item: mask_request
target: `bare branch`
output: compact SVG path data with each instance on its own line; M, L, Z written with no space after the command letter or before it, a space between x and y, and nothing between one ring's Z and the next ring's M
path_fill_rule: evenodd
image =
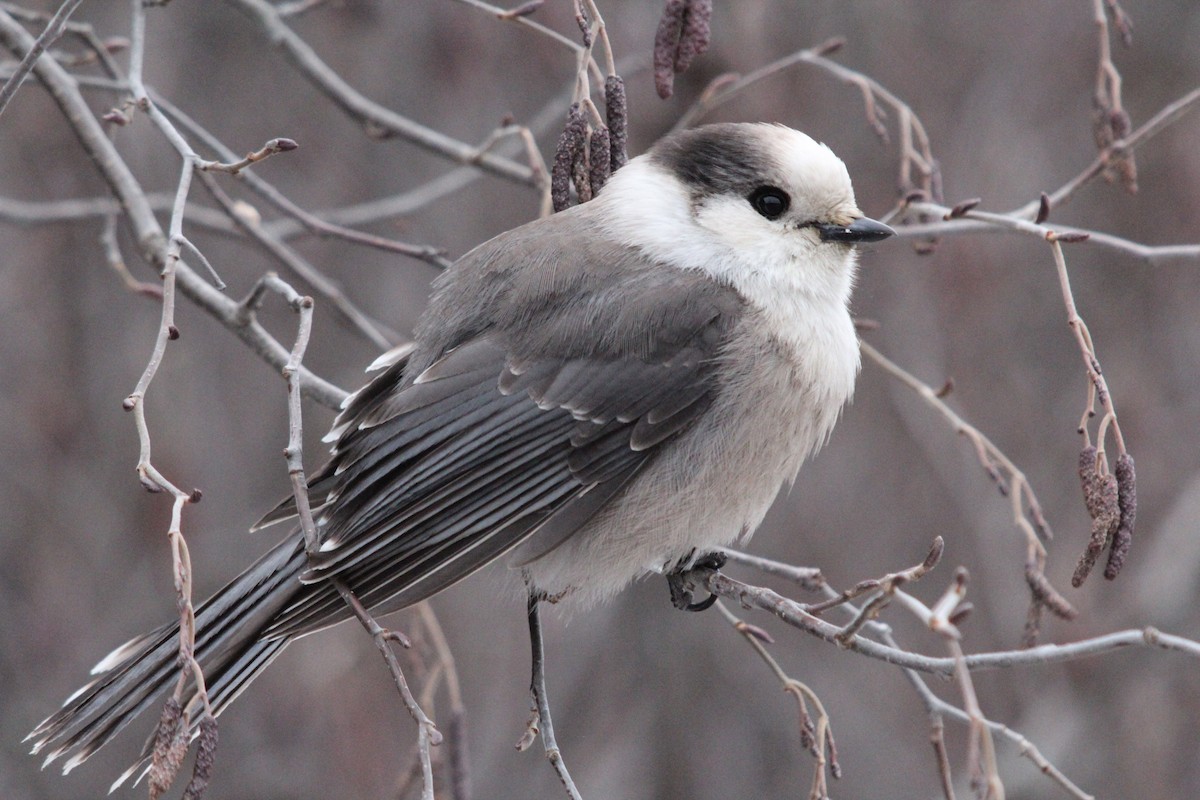
M991 214L984 212L972 212L967 219L908 222L893 224L899 238L920 238L969 235L984 232L1006 232L1039 235L1036 230L1040 226L1016 216L1015 211L1008 214ZM1087 244L1098 245L1127 254L1151 264L1160 264L1171 261L1200 259L1200 244L1160 245L1148 245L1093 229L1073 227L1060 227L1055 229L1060 236L1073 234L1085 236ZM944 207L934 204L921 203L916 208L932 210Z
M293 67L337 106L379 136L398 136L436 154L462 164L476 164L481 169L511 181L534 186L533 174L529 168L493 154L487 154L473 161L473 147L411 120L368 99L346 82L323 61L307 43L286 25L276 8L264 0L225 0L257 23L270 43L279 48Z
M534 20L530 17L542 4L542 0L538 0L534 3L526 3L512 9L506 10L482 0L456 0L456 2L487 12L504 21L511 21L538 33L571 50L577 55L586 48L570 38Z
M730 561L752 567L766 573L783 577L796 583L808 591L821 591L828 587L821 571L817 568L795 566L753 555L729 548L722 548L721 552L725 554Z
M59 38L68 19L83 0L65 0L21 60L0 91L0 115L2 115L9 102L21 86L25 78L43 52Z
M421 708L412 694L391 644L395 642L406 648L410 646L403 634L381 627L355 595L340 579L335 578L330 580L364 628L371 636L387 665L407 710L418 726L418 746L423 772L423 800L434 800L432 766L429 747L441 744L443 736Z
M1062 645L1050 644L1019 650L966 654L966 667L972 671L1064 662L1132 646L1149 646L1178 652L1200 659L1200 643L1150 628L1121 631ZM842 629L808 613L802 605L765 588L752 586L732 579L718 572L705 575L705 587L718 596L767 611L797 629L834 644ZM898 649L858 636L844 645L847 649L881 661L927 673L949 676L955 672L954 659L930 657Z
M301 278L331 304L335 310L366 338L382 350L388 349L400 340L397 334L364 313L347 297L340 287L294 249L268 233L262 226L238 212L237 205L221 187L213 176L207 173L199 173L201 183L239 228L256 242L282 265Z
M244 314L251 315L259 307L266 292L270 291L280 295L299 316L297 338L282 372L288 386L288 443L284 453L306 550L309 555L315 554L320 547L319 534L312 516L303 461L303 425L300 399L299 370L310 338L313 306L312 298L300 295L289 285L271 273L258 282L242 304ZM357 597L341 579L333 578L331 582L363 626L372 637L393 677L405 706L418 725L418 750L422 767L424 800L434 800L430 745L439 745L443 737L412 695L390 642L396 642L407 648L411 645L403 635L381 627Z
M242 169L266 159L274 155L295 150L298 146L294 140L285 138L274 138L265 143L263 147L258 150L248 154L242 159L231 162L220 162L199 160L195 167L202 171L220 171L235 175L239 174Z
M1051 209L1059 207L1069 201L1079 189L1104 172L1112 160L1126 153L1130 154L1140 146L1191 111L1200 101L1200 86L1165 106L1148 121L1124 137L1113 141L1104 148L1093 162L1080 173L1058 189L1047 194L1047 204ZM1012 216L1033 219L1036 214L1041 201L1033 202L1011 212Z
M1009 500L1013 523L1024 536L1026 543L1026 572L1034 594L1034 601L1047 605L1060 616L1071 619L1076 612L1067 600L1052 587L1044 572L1047 553L1043 542L1053 537L1039 501L1024 473L985 435L958 415L934 389L903 369L865 341L860 340L860 349L865 356L915 392L947 420L955 432L967 438L972 444L981 466Z
M289 435L284 454L296 504L297 512L308 553L315 553L319 545L318 536L311 512L303 463L303 432L299 372L311 333L313 309L312 297L302 296L273 273L269 273L257 282L241 305L245 315L252 315L260 307L265 293L271 291L281 296L299 318L297 335L288 361L280 371L287 382Z
M840 777L841 771L836 759L829 716L816 693L805 684L789 676L767 650L762 641L761 633L737 617L719 601L714 605L722 615L749 644L782 683L784 691L794 696L799 706L801 740L817 761L810 790L810 800L823 800L827 795L826 766L830 768L835 778ZM807 711L806 700L812 703L817 712L817 721L814 727ZM830 759L826 759L826 753L830 753Z
M42 59L34 66L34 74L45 84L87 152L121 204L143 257L161 270L164 265L164 234L140 185L105 134L80 93L77 83L54 60ZM241 338L255 353L274 366L282 368L290 355L258 322L241 323L236 302L221 294L181 261L174 266L175 279L181 292ZM307 396L330 407L337 408L346 393L304 369L301 388ZM0 42L10 49L25 52L32 44L32 38L9 16L0 13Z
M450 715L446 730L447 745L449 752L450 784L454 800L468 800L471 796L471 784L468 769L466 726L466 708L463 700L457 668L453 654L434 609L428 600L417 605L417 610L432 642L438 661L446 678L446 684L450 702Z
M931 710L929 714L931 719L931 731L930 740L934 750L938 766L939 775L945 800L955 800L952 775L944 739L944 726L942 714Z

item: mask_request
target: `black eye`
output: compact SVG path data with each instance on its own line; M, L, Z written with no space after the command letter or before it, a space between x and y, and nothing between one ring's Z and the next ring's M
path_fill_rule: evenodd
M748 199L755 211L767 219L773 220L784 214L790 206L790 197L781 189L771 186L764 186L756 189L751 193Z

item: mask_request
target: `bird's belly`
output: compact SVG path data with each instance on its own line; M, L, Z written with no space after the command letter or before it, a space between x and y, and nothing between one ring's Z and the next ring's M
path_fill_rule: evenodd
M775 380L759 381L757 385L724 392L700 421L661 452L613 503L553 551L528 565L529 575L537 590L587 604L608 598L641 575L667 569L693 552L703 553L748 537L762 520L783 483L793 479L803 459L823 441L832 422L813 410L810 387L796 386L793 373L787 369Z

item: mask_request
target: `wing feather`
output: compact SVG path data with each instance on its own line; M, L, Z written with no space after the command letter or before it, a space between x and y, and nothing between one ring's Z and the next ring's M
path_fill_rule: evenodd
M267 625L266 637L300 635L344 619L347 609L328 577L341 579L372 609L382 614L425 598L517 547L521 565L551 552L613 502L665 445L697 419L720 390L716 367L742 301L708 279L686 274L636 273L632 278L612 272L613 284L602 291L566 291L559 295L580 299L539 308L537 301L512 299L533 311L507 324L500 310L476 311L495 320L491 327L474 327L463 320L463 331L421 348L383 369L369 385L352 397L334 425L340 432L329 463L312 477L313 505L319 508L320 551L309 556L302 587ZM453 302L470 305L475 296L435 296L433 313L450 320L458 312ZM279 519L294 510L285 502L265 519ZM497 293L480 290L478 296L495 300ZM587 336L566 336L566 331L585 331ZM637 281L659 282L645 289Z

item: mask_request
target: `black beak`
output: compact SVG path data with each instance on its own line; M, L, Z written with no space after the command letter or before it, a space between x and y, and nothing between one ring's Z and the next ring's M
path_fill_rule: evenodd
M869 218L863 217L854 221L848 227L834 224L821 224L817 226L819 231L820 237L823 241L851 244L858 244L876 242L895 235L895 231L887 225Z

